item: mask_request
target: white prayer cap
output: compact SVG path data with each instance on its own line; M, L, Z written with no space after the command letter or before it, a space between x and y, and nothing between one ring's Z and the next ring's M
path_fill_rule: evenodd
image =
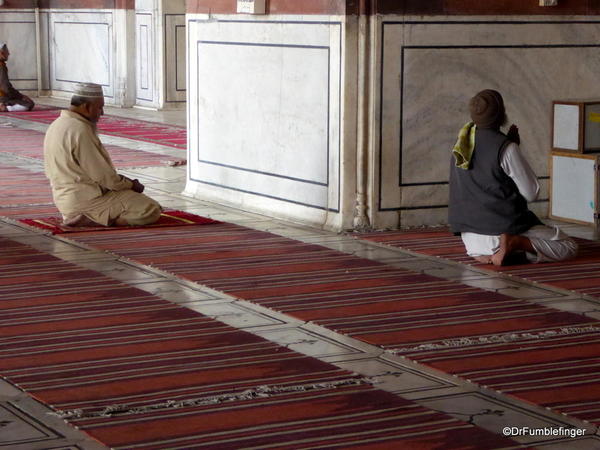
M76 83L73 95L90 98L94 98L103 97L103 93L102 86L98 84L93 83L79 82L81 83Z
M0 50L1 50L5 47L7 47L7 45L4 41L0 41Z

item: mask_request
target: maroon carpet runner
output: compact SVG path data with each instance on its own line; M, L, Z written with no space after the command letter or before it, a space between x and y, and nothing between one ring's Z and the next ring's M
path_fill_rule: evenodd
M149 142L181 149L187 149L187 131L185 127L178 126L125 118L111 115L103 115L98 124L98 133L122 137L140 141ZM49 124L57 118L60 114L60 110L54 109L46 110L35 110L28 112L16 112L0 113L0 117L4 115L15 117L20 119Z
M218 224L200 228L147 230L142 233L127 231L100 233L71 234L69 238L167 271L227 293L323 326L453 374L466 378L530 402L600 424L600 323L583 315L564 312L454 282L404 270L321 247L230 224Z
M531 282L544 284L590 296L600 301L600 242L581 239L576 239L579 246L579 252L576 258L567 262L555 263L529 264L497 267L492 265L479 263L465 254L465 250L460 237L454 236L445 228L412 231L397 231L357 234L358 238L380 243L394 247L401 248L427 255L448 259L453 261L476 266L480 268L492 271L505 273Z
M514 442L375 388L366 379L229 326L99 274L4 238L0 238L0 375L51 407L62 417L108 446L118 449L148 449L245 448L263 446L283 448L350 448L489 449L510 447Z
M29 130L15 127L0 127L0 152L39 160L43 160L43 147L44 133L33 130ZM116 168L128 168L158 166L166 165L171 166L184 165L187 161L183 158L137 150L111 145L107 145L106 147Z

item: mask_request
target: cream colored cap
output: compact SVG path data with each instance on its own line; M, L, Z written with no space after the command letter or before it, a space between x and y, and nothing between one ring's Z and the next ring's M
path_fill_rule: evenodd
M90 98L94 98L103 97L103 93L102 86L98 84L92 83L86 83L80 82L82 83L76 83L74 92L73 94L77 96L85 97Z
M2 41L0 41L0 49L1 51L4 47L8 47L7 46L6 42Z

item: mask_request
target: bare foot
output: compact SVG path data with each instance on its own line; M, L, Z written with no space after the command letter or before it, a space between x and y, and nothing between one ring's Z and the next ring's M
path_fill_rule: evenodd
M4 103L0 103L0 112L6 112L7 110L6 105Z
M500 241L499 248L496 253L491 256L491 261L493 265L499 266L503 265L506 258L510 252L510 244L513 236L503 232L500 236Z
M119 226L117 227L125 226L129 226L130 224L124 219L120 217L116 218L118 219L115 219L112 225L113 226Z
M521 261L523 255L518 259L511 258L512 255L519 252L526 252L536 254L536 251L528 237L504 233L500 235L500 242L498 251L492 255L491 262L495 265L500 266L513 264L517 261Z
M480 263L487 264L491 264L492 262L492 255L483 255L479 256L474 256L473 258Z

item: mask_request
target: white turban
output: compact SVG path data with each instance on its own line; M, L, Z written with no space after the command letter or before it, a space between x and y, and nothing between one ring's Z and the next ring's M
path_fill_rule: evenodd
M80 82L81 83L76 83L73 95L90 98L94 98L103 97L103 93L102 86L94 83L90 83Z

